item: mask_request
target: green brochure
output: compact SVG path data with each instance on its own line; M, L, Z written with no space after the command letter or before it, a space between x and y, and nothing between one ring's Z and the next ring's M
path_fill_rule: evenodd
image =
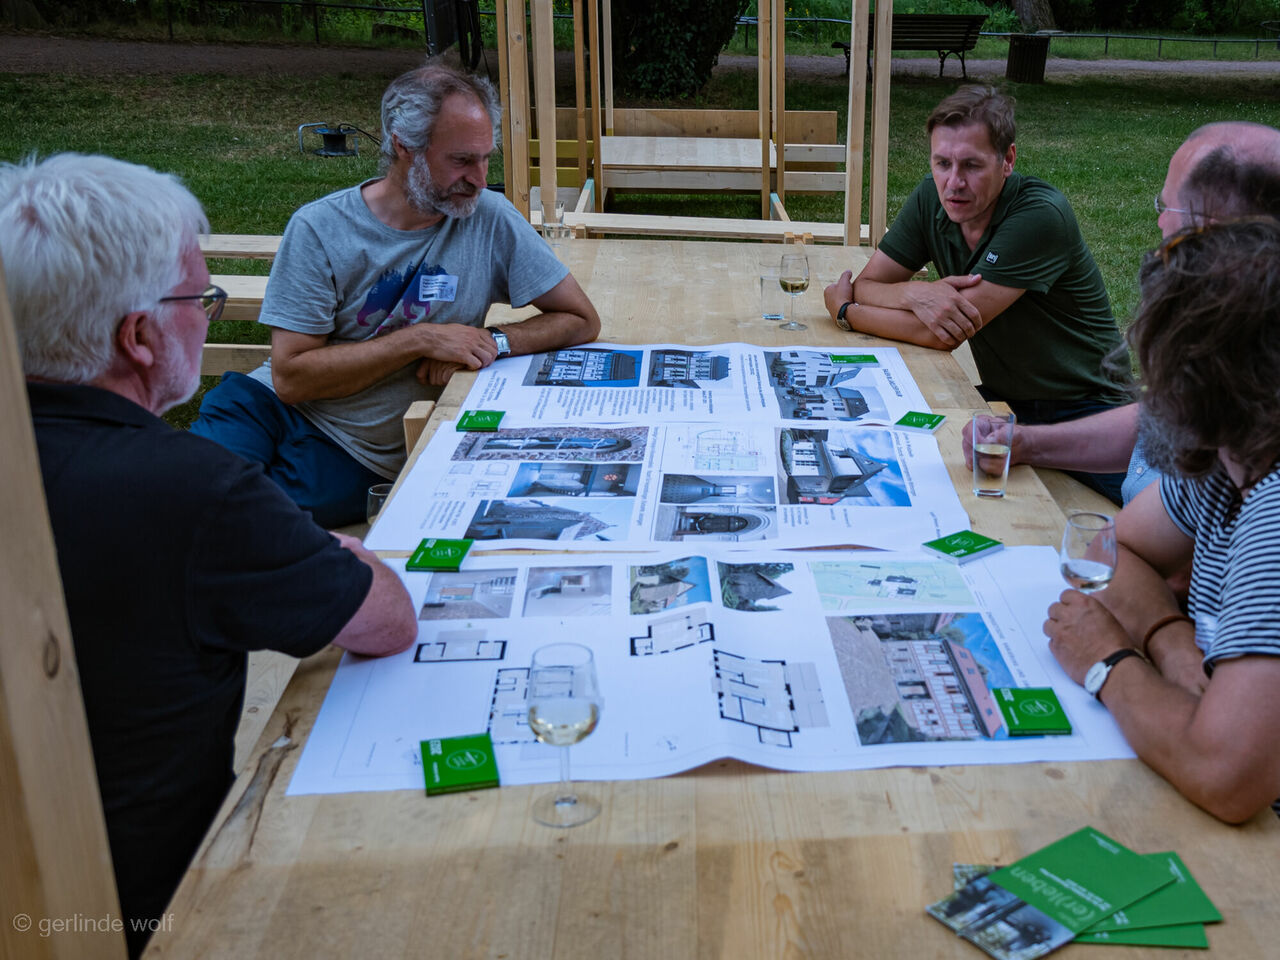
M490 734L484 733L470 736L431 739L420 742L427 796L494 787L499 786L499 777Z
M504 411L473 410L464 412L457 421L455 429L459 432L492 432L497 430L500 423L504 416Z
M1072 727L1053 688L1014 688L1002 687L992 689L991 693L1006 721L1006 728L1010 737L1058 735L1070 735Z
M931 434L935 433L946 419L945 415L913 411L909 411L896 421L894 425L897 429Z
M1003 549L1002 542L972 531L965 530L922 543L925 549L956 563L962 564L988 556Z
M1075 942L1092 944L1145 946L1179 948L1207 949L1209 945L1204 926L1198 922L1132 930L1126 929L1104 932L1086 932L1078 935Z
M467 539L424 538L406 562L406 569L413 571L457 571L474 541Z
M1165 852L1146 855L1147 859L1162 866L1169 871L1175 881L1139 901L1088 928L1089 933L1192 924L1216 923L1222 921L1222 915L1195 881L1186 866L1175 852Z
M1005 868L974 879L944 899L928 906L925 911L998 960L1034 960L1071 941L1081 930L1174 880L1165 867L1140 856L1091 828L1084 828ZM981 868L964 865L968 875Z

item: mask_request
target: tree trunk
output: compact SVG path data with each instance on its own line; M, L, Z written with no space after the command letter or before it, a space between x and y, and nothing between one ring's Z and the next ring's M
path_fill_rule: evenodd
M1024 29L1028 31L1035 31L1045 29L1057 29L1051 8L1048 0L1012 0L1012 5L1021 22Z

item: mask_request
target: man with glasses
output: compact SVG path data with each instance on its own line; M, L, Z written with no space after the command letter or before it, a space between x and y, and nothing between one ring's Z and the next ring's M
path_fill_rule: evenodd
M1172 156L1164 184L1154 200L1158 226L1165 238L1186 227L1205 224L1220 218L1254 214L1280 215L1280 130L1260 124L1244 122L1223 122L1206 125L1194 131ZM1066 423L1030 426L1019 424L1015 430L1011 462L1078 471L1126 471L1121 494L1126 504L1159 475L1146 462L1139 439L1139 405L1130 404ZM965 456L972 457L968 427L965 429Z
M839 327L949 351L969 341L985 399L1007 402L1022 423L1054 423L1077 418L1125 403L1125 391L1101 370L1102 359L1121 342L1102 277L1065 196L1046 182L1017 172L1013 101L990 86L968 85L941 101L927 120L930 175L918 185L856 280L847 272L826 290L826 306ZM1118 500L1121 474L1081 473L1079 479ZM931 262L942 279L934 281L912 280L914 272Z
M245 690L247 652L266 648L305 658L332 642L355 652L378 656L405 649L416 636L415 612L399 579L355 539L328 534L286 497L258 467L214 444L168 426L158 416L189 397L197 385L207 325L221 310L226 293L212 286L196 237L209 228L198 201L173 177L106 157L63 154L37 162L0 166L0 250L16 327L129 950L138 955L232 783L234 739Z
M595 339L600 322L588 298L547 245L504 197L485 188L500 108L495 92L483 79L430 65L393 80L382 99L382 176L304 205L290 220L274 263L259 319L272 328L270 362L246 377L231 372L205 396L193 430L256 462L322 525L331 527L364 520L366 488L396 477L406 459L401 420L412 401L435 398L454 371L485 367L499 357L541 352ZM540 312L528 319L488 329L483 324L491 304L533 305Z

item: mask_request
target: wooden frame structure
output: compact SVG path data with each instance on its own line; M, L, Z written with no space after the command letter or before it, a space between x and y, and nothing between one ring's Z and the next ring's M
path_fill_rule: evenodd
M785 24L783 0L760 0L758 20L758 96L755 137L741 138L675 136L618 136L612 89L610 0L574 0L575 62L575 106L569 110L556 110L551 0L497 0L499 75L508 199L536 225L551 214L556 198L566 203L566 220L578 233L692 234L678 218L638 218L600 213L610 189L759 191L761 221L734 221L730 231L709 234L776 239L778 229L762 229L771 220L790 223L784 203L789 192L845 192L844 226L837 242L830 225L795 223L780 233L849 244L876 243L886 228L887 156L892 0L877 4L870 155L869 225L862 221L862 181L865 168L869 0L852 0L847 143L790 143L787 131L799 118L785 109ZM568 190L560 189L556 156L576 160L576 183ZM845 172L787 168L789 164L833 164L845 163ZM535 143L531 142L530 66L537 126ZM572 122L574 138L557 141L557 112L561 133ZM583 38L589 52L590 72L583 65ZM537 150L535 199L532 156ZM533 27L530 45L525 20ZM717 113L712 111L681 111L686 114ZM583 30L583 2L588 22ZM627 111L638 116L651 111Z

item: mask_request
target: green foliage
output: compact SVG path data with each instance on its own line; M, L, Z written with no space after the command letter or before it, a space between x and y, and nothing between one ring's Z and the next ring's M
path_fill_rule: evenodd
M623 90L639 95L658 98L690 97L705 86L718 56L735 31L737 18L745 8L745 0L617 0L612 4L614 71L615 83Z
M1069 31L1110 30L1165 30L1192 33L1199 35L1222 34L1258 35L1260 21L1280 18L1280 0L1049 0L1059 28Z

